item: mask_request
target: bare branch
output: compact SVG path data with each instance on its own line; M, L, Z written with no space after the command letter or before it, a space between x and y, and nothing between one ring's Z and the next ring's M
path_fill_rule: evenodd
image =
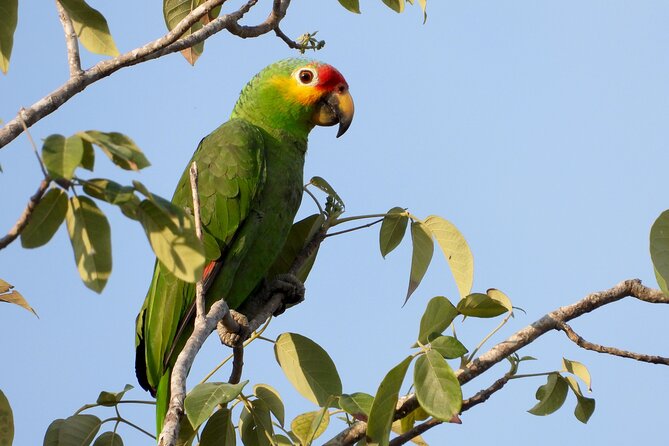
M547 314L530 325L520 330L504 341L499 343L470 363L464 369L460 369L455 373L461 385L466 383L477 377L512 354L531 343L541 336L553 330L561 330L560 324L584 315L601 307L627 297L634 297L644 302L669 304L669 297L665 296L662 291L644 286L639 279L626 280L607 290L590 294L572 305L561 307ZM351 445L362 438L366 431L366 422L358 421L324 444L328 446L338 446ZM419 406L414 394L398 400L395 419L402 418Z
M194 160L190 167L189 174L193 205L193 213L195 224L195 229L196 235L201 242L203 238L200 208L200 202L198 190L198 171L197 164ZM202 278L196 282L196 321L201 321L205 316L205 303Z
M228 380L229 384L237 384L240 382L243 368L243 362L244 350L243 343L240 343L240 345L233 347L233 364L231 374Z
M28 204L17 221L4 237L0 238L0 249L3 249L16 239L26 227L35 208L42 198L48 188L51 181L49 178L44 178L41 182L37 190L34 195L30 197Z
M28 127L56 110L75 95L93 83L112 74L120 69L161 57L190 47L225 29L243 38L256 37L273 30L283 18L291 0L275 1L273 9L268 18L258 26L240 26L238 23L251 8L256 4L258 0L249 0L236 11L219 17L206 25L201 29L184 38L180 38L191 26L216 7L222 4L226 0L207 0L188 14L174 29L163 36L145 45L111 59L99 62L76 78L71 78L60 87L24 110L24 120ZM22 128L18 118L14 118L6 123L0 130L0 148L4 147L21 133Z
M77 36L70 18L67 12L62 5L59 0L56 0L56 6L58 10L60 20L64 31L68 56L68 61L70 77L75 78L79 76L83 73L81 66Z
M225 313L229 313L229 307L222 299L213 304L203 321L196 319L193 332L187 341L183 349L178 355L172 371L170 390L171 396L169 407L159 439L158 446L175 446L179 432L179 423L184 413L184 402L186 394L186 378L196 356L204 342L213 331Z
M669 365L669 358L653 355L647 355L619 349L617 348L604 346L592 343L587 341L579 335L566 323L559 323L558 326L567 336L571 340L579 346L587 350L593 351L636 360L642 362L646 362L656 364Z

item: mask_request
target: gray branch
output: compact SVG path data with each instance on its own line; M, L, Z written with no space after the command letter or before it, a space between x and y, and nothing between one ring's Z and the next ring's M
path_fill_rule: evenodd
M633 297L643 302L669 304L669 297L665 296L662 291L644 286L639 279L630 279L622 282L607 290L590 294L574 304L559 308L547 314L530 325L520 330L505 340L501 342L471 362L465 368L457 370L456 375L461 385L466 383L477 377L507 357L533 342L539 337L553 330L562 330L561 325L601 307L627 297ZM324 444L328 446L338 446L351 445L363 438L366 432L367 424L362 421L358 421ZM413 394L399 400L396 410L395 419L403 418L409 413L419 407L417 399Z
M572 341L582 348L593 351L636 360L637 361L665 365L669 365L669 358L655 355L647 355L619 349L592 343L586 340L579 335L566 323L558 323L559 329L563 331L567 336Z
M75 78L79 76L83 73L81 66L77 36L73 26L73 24L67 12L62 5L59 0L56 0L56 6L58 10L60 20L64 31L67 49L70 78Z
M52 181L48 178L44 178L41 182L37 190L34 195L30 197L28 204L15 224L8 232L6 235L0 238L0 249L3 249L16 239L26 227L29 222L35 208L39 203Z
M199 30L186 37L180 38L194 24L216 7L223 4L226 0L207 0L188 14L175 28L162 37L112 59L101 61L89 69L82 72L75 78L71 78L56 90L39 100L31 106L24 109L23 118L27 126L31 126L56 110L75 95L97 81L121 69L164 56L190 47L225 29L234 34L244 38L257 37L276 29L286 12L291 0L275 0L272 11L265 21L255 26L242 26L238 23L259 0L249 0L236 11L223 15L212 21ZM18 116L5 124L0 130L0 150L17 137L23 130Z

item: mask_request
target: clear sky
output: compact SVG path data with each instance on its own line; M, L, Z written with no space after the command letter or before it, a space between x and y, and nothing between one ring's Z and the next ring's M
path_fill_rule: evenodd
M317 129L312 133L305 177L324 176L346 201L348 215L382 212L399 205L419 216L438 214L455 223L468 239L475 258L475 289L500 288L523 310L494 340L498 341L554 309L631 277L656 286L648 251L648 233L655 218L669 206L666 196L669 132L669 3L662 1L558 1L463 2L430 0L426 26L417 6L398 16L377 0L362 1L363 15L348 14L335 0L294 1L282 28L292 36L317 29L327 45L316 57L337 66L347 79L356 102L355 121L346 136L335 140L335 129ZM112 225L114 271L102 296L87 290L79 280L64 227L46 247L28 252L17 243L0 252L0 277L16 286L39 312L40 320L18 307L0 306L0 385L14 408L17 446L38 445L52 419L67 417L84 404L94 402L100 390L121 390L126 383L137 385L134 374L134 321L149 283L154 259L140 226L103 205ZM264 65L295 54L273 35L244 41L222 33L207 41L205 53L193 69L177 54L124 70L92 86L30 130L35 139L89 129L124 132L143 149L153 166L137 174L122 173L99 155L94 176L109 176L127 184L134 178L168 198L199 139L226 120L242 86ZM424 282L403 309L411 253L406 243L384 261L378 252L378 228L327 240L307 283L307 301L272 322L268 337L292 330L314 339L328 351L338 366L345 392L375 392L383 374L409 353L425 303L436 294L457 300L457 291L443 257L437 252ZM522 351L540 359L522 368L524 373L558 370L563 355L589 366L598 407L587 426L573 418L573 395L555 415L539 418L527 413L544 378L515 380L486 403L462 415L463 424L438 427L424 436L432 445L473 441L478 444L656 444L665 435L669 392L667 369L583 351L553 332ZM64 39L53 3L22 0L10 73L0 78L0 119L7 120L67 80ZM572 325L589 341L667 356L667 309L629 300L583 317ZM25 136L0 152L0 229L11 227L40 181L40 174ZM165 32L159 2L109 2L90 1L105 14L120 51L129 51ZM289 407L289 416L316 409L292 389L275 362L270 343L254 343L247 351L244 378L277 387ZM195 383L228 352L211 339L191 372ZM468 320L457 333L472 348L497 321ZM506 372L503 364L463 388L468 397ZM147 407L123 412L147 429L153 427L153 409ZM147 438L123 428L126 445L152 444ZM83 51L84 66L100 59ZM139 400L149 396L137 388L129 396ZM248 21L264 18L266 8ZM272 3L261 1L258 11Z

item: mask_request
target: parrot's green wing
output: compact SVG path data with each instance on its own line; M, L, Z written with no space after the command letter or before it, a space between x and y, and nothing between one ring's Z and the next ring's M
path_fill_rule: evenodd
M226 251L249 214L252 204L264 182L265 166L265 145L262 131L242 119L234 119L221 126L202 140L192 159L197 162L199 173L198 187L201 204L201 218L206 230L206 239L214 241L215 247L207 250L210 255L212 251L219 253ZM167 271L156 261L153 278L146 299L137 319L136 336L137 359L136 366L141 385L154 391L175 359L166 357L172 349L177 332L194 300L194 285L181 281ZM189 169L187 167L179 182L172 201L177 205L189 210L192 209ZM212 263L205 269L205 275L210 271L217 258L211 258Z

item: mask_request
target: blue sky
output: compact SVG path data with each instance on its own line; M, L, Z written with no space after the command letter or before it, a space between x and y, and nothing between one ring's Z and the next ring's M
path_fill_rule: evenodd
M347 79L356 102L356 119L346 136L335 140L335 129L316 129L311 136L305 178L318 175L328 179L347 203L347 215L384 211L402 205L418 216L441 215L459 226L475 256L475 289L499 288L528 313L521 313L494 339L498 341L554 309L631 277L655 286L648 250L648 233L655 218L666 208L666 166L669 161L669 60L667 56L669 4L660 1L428 2L429 18L425 26L417 6L398 16L378 1L364 1L360 17L346 12L336 0L294 1L282 27L292 37L315 29L328 45L315 56L336 66ZM85 403L93 402L100 390L121 390L126 383L134 384L134 321L150 280L154 259L141 228L112 208L104 207L112 226L114 271L102 296L87 290L79 279L63 227L46 247L28 251L16 243L0 253L0 277L16 286L39 312L40 320L17 307L0 307L1 387L13 406L16 425L15 445L39 444L51 419L67 417ZM120 172L99 155L95 174L126 183L137 178L154 191L168 197L200 138L226 120L242 86L264 65L295 54L273 35L244 41L222 33L207 41L205 53L193 69L177 54L121 71L93 85L30 130L35 139L89 129L123 132L133 138L153 164L137 175ZM307 282L307 300L271 323L269 337L291 330L314 339L328 351L338 366L345 392L374 392L384 373L408 354L425 304L436 294L457 300L457 291L445 261L437 252L424 282L403 309L411 251L406 243L384 261L378 253L378 228L327 240ZM433 445L474 440L478 443L562 445L566 440L599 444L655 443L663 435L669 392L664 368L582 351L554 332L522 351L540 359L522 368L527 373L559 369L562 356L583 362L590 368L597 408L587 426L573 418L573 396L558 413L542 418L527 414L542 378L515 380L486 403L462 415L463 424L436 428L424 436ZM67 74L64 41L54 6L23 0L9 74L0 78L0 119L5 120L65 82ZM666 309L626 300L579 319L572 326L590 341L667 356ZM0 152L1 230L12 226L41 177L26 138L22 136ZM164 23L158 3L90 1L106 16L120 51L128 51L163 34ZM245 378L277 387L289 407L289 416L316 409L293 390L275 363L270 343L255 343L247 350ZM209 341L192 371L193 384L228 353ZM497 321L468 320L457 332L467 346L474 346ZM503 365L463 387L467 397L505 373ZM145 427L152 428L153 410L139 407L123 413ZM152 444L149 440L124 428L126 444ZM100 59L83 51L85 67ZM265 17L265 10L249 16L249 23ZM133 400L148 397L140 390L132 391Z

